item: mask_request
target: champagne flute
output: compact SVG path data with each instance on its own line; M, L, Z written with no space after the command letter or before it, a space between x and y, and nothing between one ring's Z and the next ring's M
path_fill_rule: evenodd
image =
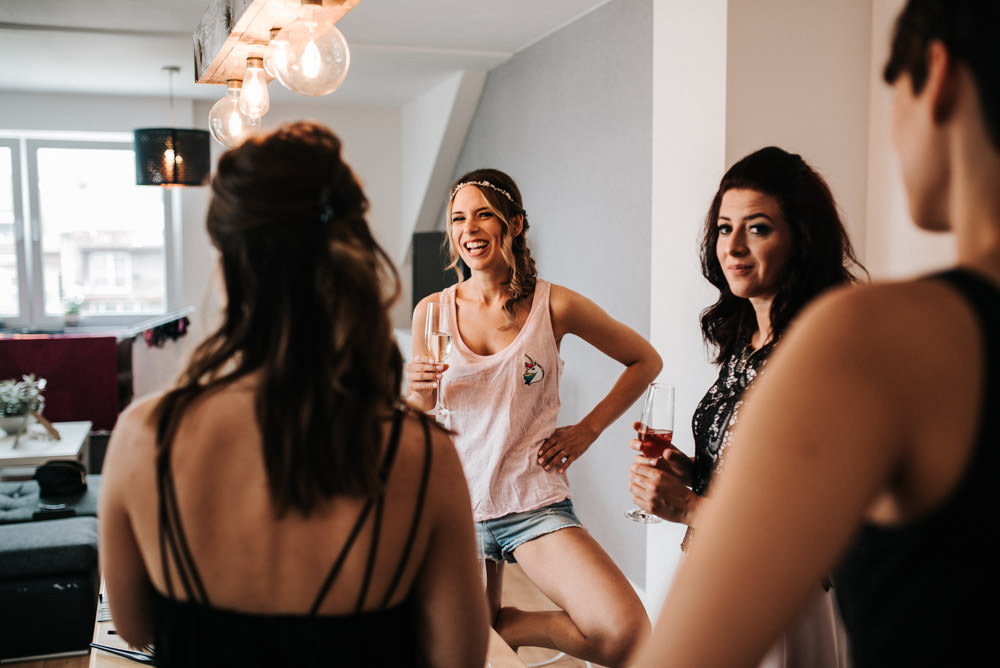
M641 444L640 450L644 456L658 459L671 444L672 440L674 413L674 389L672 385L654 382L649 385L644 399L639 424L638 436ZM633 508L625 513L630 520L643 523L654 523L662 521L659 517L645 512L638 508Z
M425 345L437 364L445 363L452 347L452 338L447 329L444 304L440 302L428 302L427 307L424 333ZM443 377L438 384L436 405L430 413L439 416L448 416L452 412L444 405L443 390Z

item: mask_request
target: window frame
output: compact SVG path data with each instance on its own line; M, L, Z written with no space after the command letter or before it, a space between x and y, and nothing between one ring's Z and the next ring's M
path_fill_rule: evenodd
M11 177L14 248L15 252L18 286L18 310L23 315L26 311L26 305L30 291L30 287L25 259L26 255L23 192L22 175L24 168L22 161L21 141L13 137L0 137L0 147L8 148L11 153Z
M90 150L135 150L130 135L119 133L97 139L92 138L37 136L29 134L11 135L4 133L0 138L0 145L12 149L12 186L14 190L14 234L18 267L19 301L20 315L1 317L5 329L52 331L63 329L65 323L63 314L46 315L44 300L44 270L38 164L38 150L48 148ZM163 312L125 315L115 314L81 314L80 325L73 331L85 331L92 328L113 328L130 327L176 310L176 298L179 293L179 259L177 255L180 220L173 213L180 210L175 189L161 186L145 186L161 188L163 211L164 308Z

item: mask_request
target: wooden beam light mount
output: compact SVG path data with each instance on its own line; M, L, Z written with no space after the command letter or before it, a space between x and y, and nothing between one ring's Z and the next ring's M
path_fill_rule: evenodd
M262 57L271 38L271 28L281 28L295 20L301 0L212 0L193 36L195 79L197 83L226 85L229 79L242 79L248 57ZM337 22L362 0L322 0L323 8L332 21Z

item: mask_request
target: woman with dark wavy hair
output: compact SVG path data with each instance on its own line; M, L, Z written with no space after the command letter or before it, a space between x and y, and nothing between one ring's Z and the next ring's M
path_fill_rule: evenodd
M702 337L717 351L715 361L721 369L717 380L701 400L692 420L696 454L692 460L674 446L656 460L637 455L632 466L630 489L637 506L667 520L688 525L682 549L695 539L694 527L713 478L721 473L747 388L764 370L767 359L794 318L809 301L831 287L855 282L851 267L859 266L832 194L824 179L799 156L775 147L763 147L732 165L723 177L705 219L701 255L702 274L719 290L719 299L702 313ZM840 667L846 665L846 652L832 595L822 591L818 580L809 606L760 666ZM638 451L638 440L631 444Z
M396 270L371 234L365 218L369 202L342 156L339 138L320 125L300 121L250 139L220 157L207 218L208 234L219 253L227 300L221 326L198 347L172 390L136 402L118 418L104 466L100 508L101 554L112 614L119 634L135 647L154 642L158 666L328 665L331 657L356 665L482 666L484 662L488 627L465 484L459 461L447 433L398 401L403 361L394 341L387 309L399 292Z
M608 426L636 400L662 367L659 355L643 337L576 292L539 278L525 238L529 225L519 188L507 174L489 168L466 173L454 183L449 196L447 230L452 259L460 258L470 270L470 278L420 301L413 315L413 357L407 369L409 402L429 410L442 377L446 406L471 493L474 517L484 546L488 577L488 595L495 628L509 645L547 647L607 666L626 665L649 630L649 620L641 603L625 576L575 516L566 472ZM558 350L565 335L578 336L624 366L621 376L602 401L577 423L557 428L562 361ZM561 610L540 612L500 606L504 562L519 563L526 574ZM435 365L424 335L424 317L429 303L442 303L449 320L452 348L447 364Z
M995 618L986 612L996 601L996 546L1000 540L996 511L1000 393L1000 65L994 44L1000 6L995 0L909 0L898 18L884 78L893 90L892 136L913 221L923 230L954 232L958 259L952 268L912 279L832 290L808 306L795 320L747 400L721 475L712 488L710 501L697 515L697 534L674 580L641 666L751 666L799 611L822 577L831 572L854 667L980 665L995 653Z

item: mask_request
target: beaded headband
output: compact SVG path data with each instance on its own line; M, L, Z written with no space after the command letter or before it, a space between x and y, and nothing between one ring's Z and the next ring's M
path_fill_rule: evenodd
M464 187L469 185L482 186L487 187L505 196L511 203L515 203L510 193L503 189L487 181L464 181L456 185L453 189L451 193L450 199L453 199L459 190Z

